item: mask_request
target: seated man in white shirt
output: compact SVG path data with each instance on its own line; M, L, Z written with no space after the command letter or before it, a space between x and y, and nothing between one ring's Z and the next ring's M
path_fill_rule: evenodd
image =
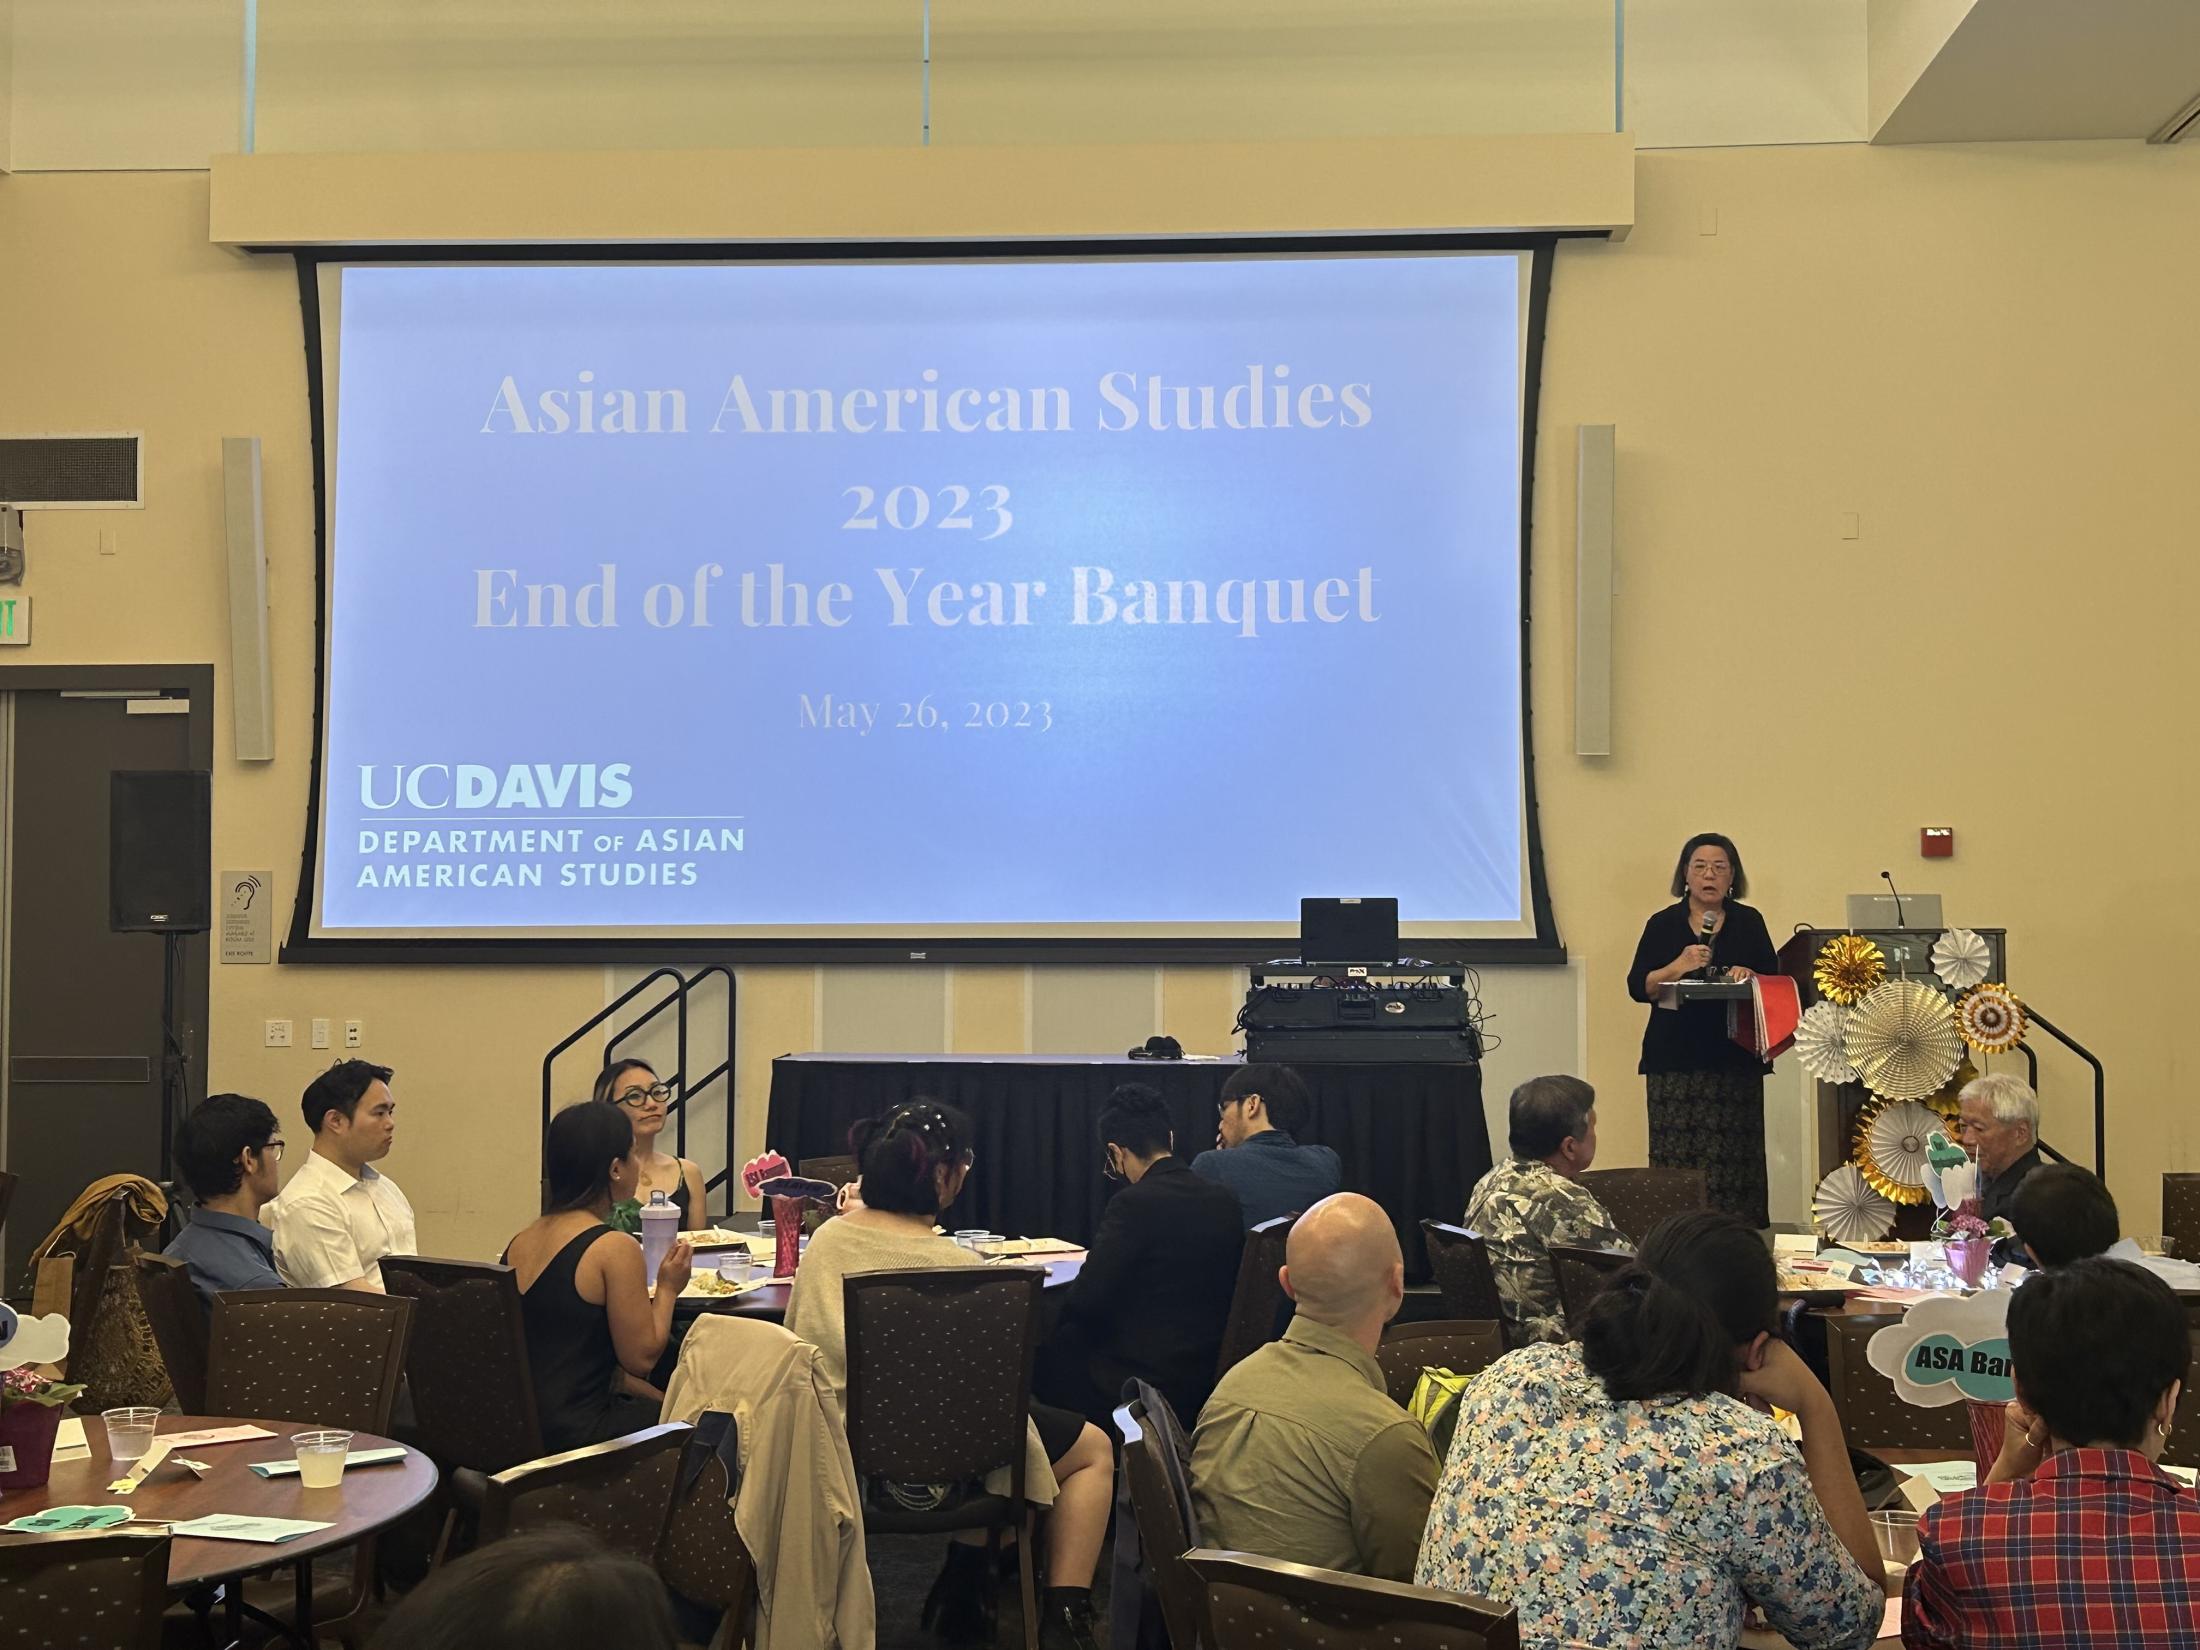
M395 1102L390 1089L391 1069L360 1060L345 1060L331 1067L306 1088L302 1102L304 1121L313 1134L313 1149L268 1210L274 1230L275 1262L284 1280L293 1287L337 1287L382 1291L380 1262L385 1255L418 1253L414 1213L400 1189L371 1165L388 1154L394 1141Z

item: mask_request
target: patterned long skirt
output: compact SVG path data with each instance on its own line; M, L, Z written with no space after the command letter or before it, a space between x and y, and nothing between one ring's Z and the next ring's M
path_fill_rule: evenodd
M1646 1076L1651 1165L1704 1170L1710 1207L1735 1213L1758 1229L1768 1227L1763 1075L1756 1070L1715 1070L1652 1074Z

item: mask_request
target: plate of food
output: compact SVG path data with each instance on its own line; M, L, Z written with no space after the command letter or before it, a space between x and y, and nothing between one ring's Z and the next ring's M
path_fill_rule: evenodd
M1867 1286L1847 1279L1823 1267L1799 1267L1791 1264L1777 1269L1776 1278L1777 1293L1784 1298L1801 1299L1811 1304L1837 1304Z
M693 1274L682 1292L682 1298L701 1298L724 1299L755 1290L778 1280L767 1274L757 1275L739 1283L729 1282L714 1272L699 1271Z
M711 1227L681 1233L693 1249L736 1247L750 1247L751 1235L731 1230Z

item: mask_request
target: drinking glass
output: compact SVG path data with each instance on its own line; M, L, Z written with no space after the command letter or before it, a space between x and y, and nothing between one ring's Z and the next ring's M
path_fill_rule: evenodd
M1919 1557L1918 1513L1911 1510L1882 1510L1870 1514L1878 1547L1883 1559L1889 1563L1907 1566Z
M294 1434L291 1439L299 1465L301 1483L306 1489L336 1488L342 1479L352 1433L339 1430L322 1430Z
M124 1407L104 1411L101 1416L105 1424L110 1458L118 1462L137 1460L148 1451L161 1415L160 1409L148 1407Z
M2134 1240L2143 1253L2150 1256L2169 1257L2175 1254L2175 1240L2172 1236L2160 1234L2135 1236Z
M753 1258L746 1247L735 1247L723 1253L717 1263L717 1275L722 1282L738 1287L744 1285L752 1274Z

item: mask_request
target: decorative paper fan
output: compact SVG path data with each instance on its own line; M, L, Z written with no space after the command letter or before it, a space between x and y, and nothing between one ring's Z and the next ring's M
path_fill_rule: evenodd
M1858 1082L1858 1074L1847 1058L1845 1046L1848 1011L1830 1000L1820 1000L1803 1015L1797 1029L1795 1045L1805 1071L1819 1081L1836 1084Z
M1868 1105L1858 1118L1854 1165L1870 1188L1896 1204L1921 1204L1929 1198L1926 1180L1928 1137L1942 1122L1934 1110L1914 1101L1880 1099Z
M1896 1205L1871 1187L1855 1163L1844 1163L1825 1176L1816 1189L1812 1205L1814 1225L1821 1236L1834 1243L1869 1242L1883 1238L1892 1227L1896 1217Z
M1879 985L1849 1011L1845 1047L1848 1058L1872 1093L1891 1099L1916 1100L1936 1093L1955 1070L1963 1049L1950 1002L1937 988L1914 980L1896 980Z
M1885 978L1885 955L1874 941L1851 934L1843 934L1829 941L1819 952L1814 965L1814 980L1820 994L1841 1006L1853 1005Z
M1985 981L1991 960L1989 948L1979 935L1969 929L1949 929L1934 944L1931 956L1934 972L1949 987L1958 991L1966 990Z
M2001 983L1976 985L1958 1000L1955 1011L1959 1033L1971 1047L1986 1053L2006 1052L2023 1042L2028 1027L2022 1004Z

